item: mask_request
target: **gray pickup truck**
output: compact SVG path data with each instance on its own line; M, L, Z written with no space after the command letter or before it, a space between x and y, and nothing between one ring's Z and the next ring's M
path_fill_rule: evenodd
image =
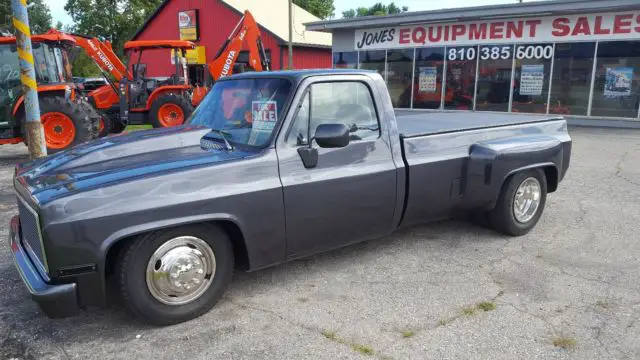
M379 73L359 70L310 70L237 74L217 82L184 126L116 135L88 142L49 157L16 166L14 181L19 212L10 222L10 244L19 273L34 299L48 317L73 316L79 309L106 304L111 283L128 309L147 322L163 325L181 322L204 314L219 301L235 270L251 271L372 238L384 237L399 228L464 214L473 214L501 233L519 237L532 229L541 217L547 194L555 191L569 167L571 147L566 121L560 117L483 113L443 113L419 111L395 114L385 83Z

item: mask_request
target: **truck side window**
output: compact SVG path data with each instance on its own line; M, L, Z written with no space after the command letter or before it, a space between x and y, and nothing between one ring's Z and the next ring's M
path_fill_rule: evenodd
M312 137L318 125L325 123L342 123L353 129L351 133L351 141L355 141L376 138L380 135L379 123L370 91L366 84L359 82L352 81L348 82L335 82L317 83L311 85L311 96L310 101L308 92L294 121L293 127L287 138L287 143L294 146L307 145L307 125L309 121L309 106L310 108L310 133Z

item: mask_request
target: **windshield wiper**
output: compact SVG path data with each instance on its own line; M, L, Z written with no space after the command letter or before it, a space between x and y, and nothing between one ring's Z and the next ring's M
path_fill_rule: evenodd
M224 142L225 146L228 151L232 151L235 149L234 148L227 139L227 135L228 136L230 140L233 136L230 132L223 130L215 129L211 129L211 131L216 133L220 134Z

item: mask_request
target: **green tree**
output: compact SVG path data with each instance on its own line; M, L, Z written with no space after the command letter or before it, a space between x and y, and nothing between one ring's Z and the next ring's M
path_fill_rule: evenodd
M52 25L52 18L49 7L41 0L30 0L29 5L28 12L31 31L32 34L39 34L48 31ZM0 26L6 31L10 33L15 34L12 23L12 15L11 0L0 0Z
M332 18L335 14L334 0L293 0L293 3L297 5L311 13L319 18L324 19Z
M162 0L67 0L65 9L75 23L70 26L65 26L65 32L73 32L102 39L109 40L112 44L114 50L122 59L124 43L130 40L162 2ZM88 77L97 76L101 74L99 67L82 51L75 51L73 63L73 72L75 76Z
M124 43L132 38L138 30L157 8L162 2L162 0L68 0L64 8L69 14L74 22L73 31L82 34L95 37L103 38L110 41L118 55L122 57Z
M371 16L386 15L403 13L408 11L408 7L404 6L400 7L396 6L394 2L392 2L388 5L379 2L370 7L359 7L355 9L351 9L342 12L343 18L350 18L366 16Z

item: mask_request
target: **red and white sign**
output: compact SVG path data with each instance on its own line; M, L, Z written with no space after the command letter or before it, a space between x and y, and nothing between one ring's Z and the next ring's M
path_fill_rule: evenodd
M512 43L554 42L596 40L619 40L640 39L640 10L628 12L575 15L519 18L513 19L500 19L454 23L429 24L409 26L399 26L371 29L360 29L355 31L355 50L402 48L428 46L493 44Z
M272 131L274 127L277 120L277 103L274 101L252 101L252 129L260 131Z

